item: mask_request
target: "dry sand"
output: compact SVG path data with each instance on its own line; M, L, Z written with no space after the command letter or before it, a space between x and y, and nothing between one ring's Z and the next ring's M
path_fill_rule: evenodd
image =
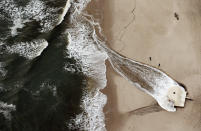
M140 91L123 78L113 71L109 63L107 73L108 83L107 88L103 91L108 97L108 102L105 108L107 130L110 131L188 131L201 131L201 9L200 11L201 1L197 0L146 0L106 0L102 0L104 15L102 24L110 47L120 53L132 59L157 67L160 62L160 68L180 82L186 85L189 95L195 101L187 101L185 107L186 108L179 108L174 114L166 111L151 113L143 115L128 115L128 112L155 103L155 99ZM151 57L151 62L149 59Z

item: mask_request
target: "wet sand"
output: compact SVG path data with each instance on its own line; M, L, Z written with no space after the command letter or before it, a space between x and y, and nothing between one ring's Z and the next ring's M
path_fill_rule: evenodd
M201 2L198 0L193 1L181 0L168 0L162 1L158 0L154 1L148 0L126 0L122 1L118 0L104 0L103 7L103 24L104 32L107 37L109 46L113 49L125 56L138 61L160 68L178 81L186 85L188 92L188 96L194 100L186 102L185 108L178 108L175 113L164 111L138 115L134 115L127 113L133 110L154 104L156 101L151 97L140 91L123 78L116 73L115 73L109 63L107 63L108 67L107 72L108 85L103 91L108 97L108 102L104 109L106 116L106 125L108 131L154 131L158 130L169 131L201 131L201 49L201 15L200 10Z

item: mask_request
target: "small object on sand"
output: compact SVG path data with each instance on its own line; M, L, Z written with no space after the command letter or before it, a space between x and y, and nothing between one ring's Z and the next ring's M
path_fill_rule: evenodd
M160 67L160 63L159 62L158 67Z
M150 56L149 58L150 62L152 59Z
M177 20L179 20L179 16L175 11L174 16Z

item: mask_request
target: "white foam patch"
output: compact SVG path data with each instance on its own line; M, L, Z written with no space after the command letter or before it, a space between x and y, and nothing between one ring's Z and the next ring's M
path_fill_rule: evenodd
M40 55L44 49L48 46L48 42L46 40L42 39L36 39L38 40L34 40L30 42L23 42L15 43L15 44L10 46L6 46L6 51L9 53L14 54L12 53L19 54L21 56L22 56L28 59L32 59Z
M18 33L17 34L17 29L23 28L24 27L24 23L29 22L29 20L23 20L20 18L16 19L14 19L13 24L13 25L14 26L10 27L11 31L11 36L13 36L13 37L17 35Z
M107 99L105 95L98 90L105 88L107 80L106 79L106 69L105 60L107 59L107 55L106 53L99 50L98 50L94 40L92 36L93 28L92 28L90 23L86 20L82 13L83 10L86 6L90 0L76 0L78 1L72 3L72 7L73 11L70 17L71 17L71 21L70 25L72 25L65 31L68 32L68 37L69 43L67 47L68 53L70 53L70 57L72 57L76 59L82 66L82 70L83 72L91 81L89 82L89 88L93 90L90 91L85 89L85 94L82 99L82 103L81 107L83 108L84 112L76 116L68 126L72 129L75 129L91 131L102 131L106 130L105 127L105 119L103 111L103 108L106 103Z
M6 119L11 120L11 113L10 115L11 112L16 110L16 109L15 105L11 104L8 104L0 101L0 113L2 113Z
M10 28L11 30L11 35L13 36L17 35L17 29L19 28L23 28L24 26L24 24L23 24L21 19L19 18L20 19L15 19L13 23L15 25Z

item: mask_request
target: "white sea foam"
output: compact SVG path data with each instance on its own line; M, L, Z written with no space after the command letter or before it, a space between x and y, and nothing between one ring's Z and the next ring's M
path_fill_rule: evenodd
M11 113L10 115L11 112L16 110L16 109L15 105L11 104L3 103L5 102L0 101L0 113L2 113L6 119L11 120Z
M91 0L76 0L76 2L72 1L71 12L70 27L65 31L68 32L68 37L69 43L67 47L68 53L70 53L70 57L74 57L82 66L82 70L85 75L89 78L88 83L88 87L92 90L85 90L85 95L83 95L81 107L85 110L80 114L76 116L68 126L73 129L85 130L90 131L102 131L106 130L105 127L105 120L103 110L103 108L106 103L107 99L104 94L99 91L106 86L107 79L106 81L106 70L105 61L107 58L107 54L99 50L98 49L92 36L94 29L90 23L86 19L84 15L83 16L83 11L86 6Z
M23 28L24 27L24 23L28 22L28 20L21 21L23 20L20 18L17 19L14 19L13 24L13 25L14 26L10 27L11 31L11 36L15 36L19 33L17 33L17 29Z
M70 0L67 1L66 5L63 9L63 10L62 14L55 13L58 12L60 9L60 7L56 8L52 7L47 7L43 1L39 0L31 0L25 7L17 6L14 1L15 0L1 0L0 3L0 8L3 8L4 12L6 12L9 16L12 21L13 19L13 25L14 26L10 27L11 31L11 36L19 35L18 34L17 29L23 28L25 23L35 20L40 23L40 26L43 27L39 30L42 32L46 32L51 30L57 25L61 23L70 6ZM1 16L0 17L1 18L3 17L5 20L5 17Z
M72 129L77 129L89 131L104 131L106 130L105 127L103 111L103 107L105 106L105 102L107 99L105 95L99 92L101 91L98 90L94 92L96 93L95 94L88 92L84 95L83 100L81 107L85 110L84 112L76 116L76 119L74 119L73 118L72 123L69 124L69 127Z
M48 46L48 42L46 40L42 39L37 39L35 40L34 40L30 42L23 42L15 43L15 44L10 46L6 46L6 50L7 52L12 54L14 53L19 54L19 55L27 58L28 59L32 59L40 55L44 49Z

